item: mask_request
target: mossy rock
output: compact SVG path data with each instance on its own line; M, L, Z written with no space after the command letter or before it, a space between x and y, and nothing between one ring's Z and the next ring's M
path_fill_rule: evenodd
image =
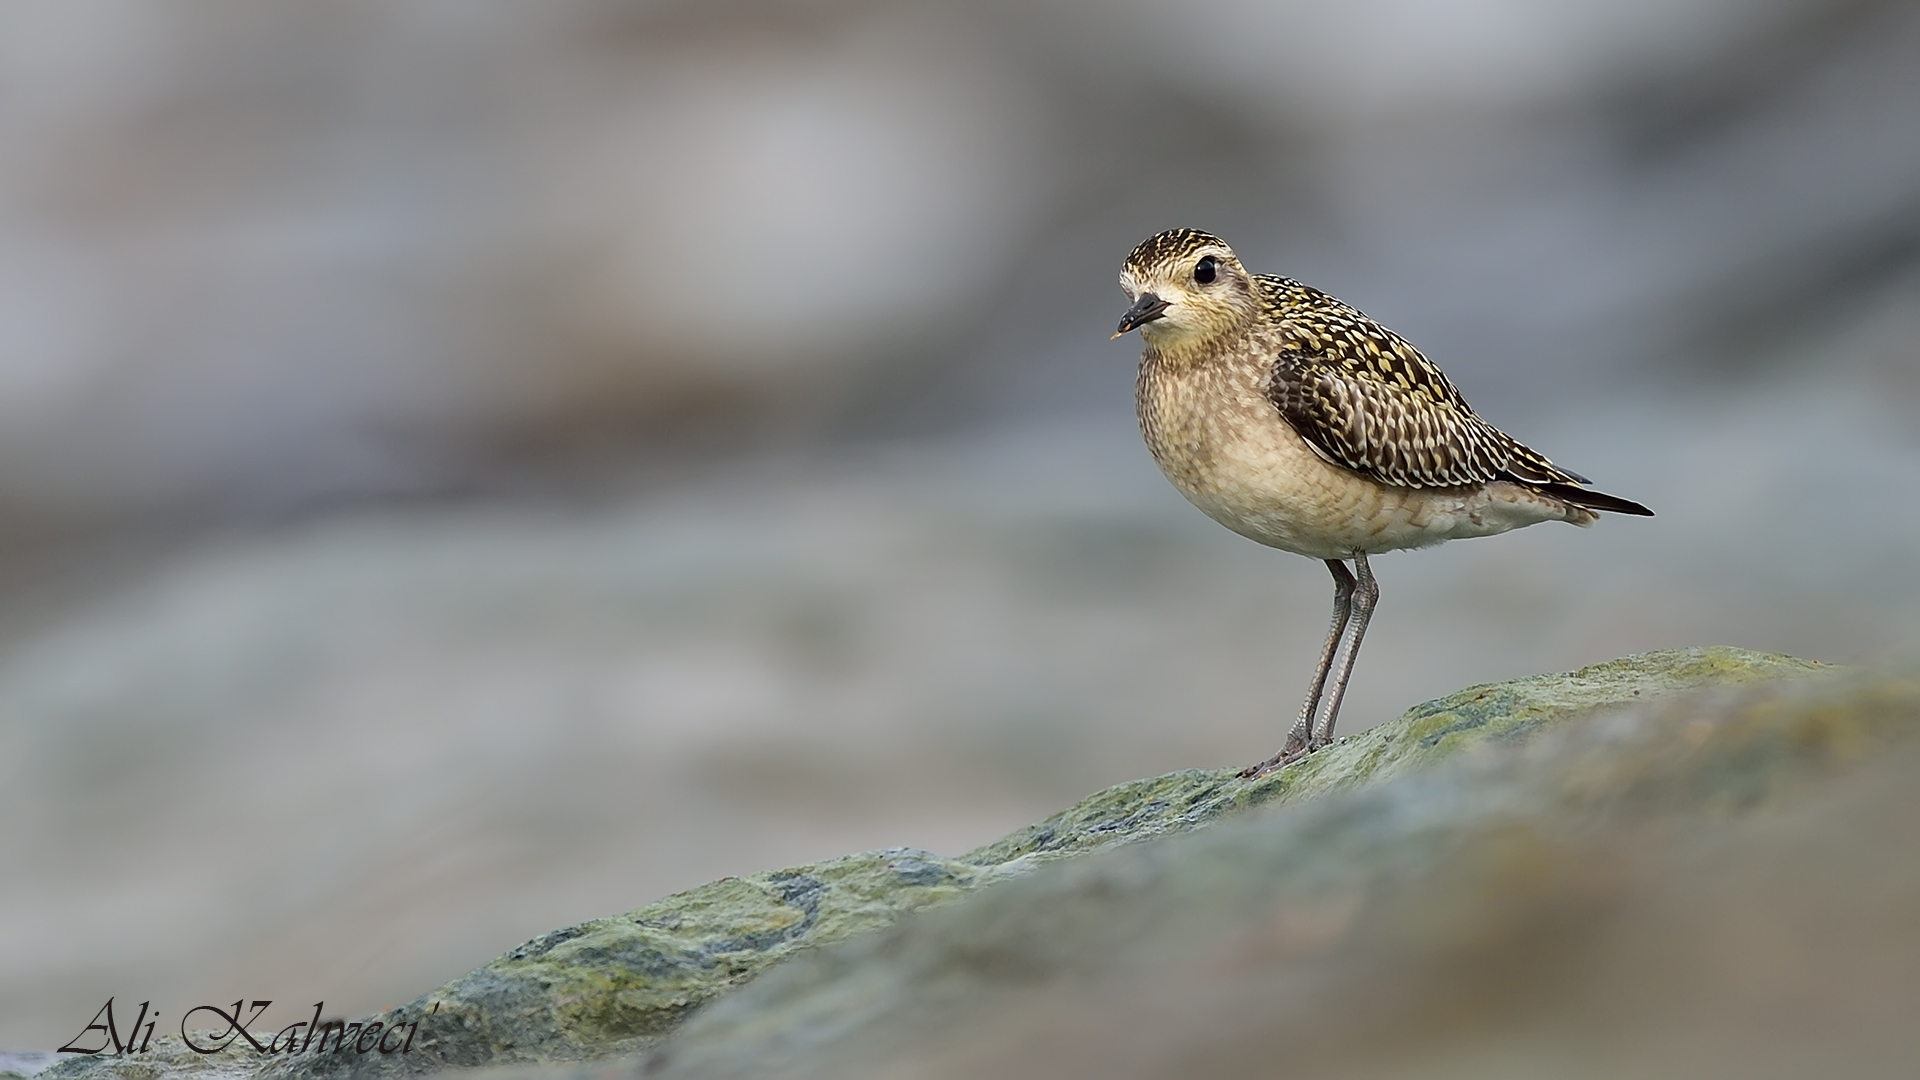
M1227 771L1190 770L1109 788L1044 821L954 859L912 849L892 849L710 883L631 912L553 931L400 1008L366 1019L389 1025L432 1013L409 1054L386 1057L351 1053L265 1059L254 1071L277 1080L437 1071L444 1068L593 1059L644 1050L672 1032L696 1008L738 987L795 954L893 925L907 914L942 905L1045 864L1200 827L1239 810L1296 801L1414 772L1473 747L1515 742L1542 728L1684 690L1815 674L1832 669L1794 658L1729 648L1705 648L1647 653L1575 671L1474 687L1424 705L1254 782ZM146 1074L138 1059L84 1058L64 1061L42 1075L48 1080L110 1075L127 1080L173 1080Z
M1118 785L1086 798L1070 809L960 857L963 862L1002 867L1021 859L1042 861L1192 828L1231 812L1258 805L1283 803L1425 768L1469 747L1513 742L1545 726L1606 709L1627 706L1672 692L1834 672L1829 666L1792 657L1724 647L1653 651L1561 674L1549 674L1475 686L1414 707L1396 719L1350 737L1257 781L1240 780L1236 770L1190 770Z
M703 1011L647 1056L618 1063L521 1071L521 1080L694 1080L746 1076L783 1080L878 1076L1170 1080L1192 1076L1366 1076L1381 1080L1910 1075L1920 1057L1920 778L1920 678L1864 676L1671 697L1398 778L1059 864L874 935L811 952Z

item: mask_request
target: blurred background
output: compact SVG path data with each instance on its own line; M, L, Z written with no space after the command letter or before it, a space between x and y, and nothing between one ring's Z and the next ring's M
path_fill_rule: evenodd
M109 995L179 1013L243 996L350 1014L404 1001L537 934L722 876L894 844L958 854L1110 783L1183 767L1246 764L1276 749L1324 634L1329 581L1314 562L1257 548L1202 518L1159 477L1132 427L1133 339L1113 343L1119 260L1149 232L1187 224L1224 234L1253 269L1298 276L1352 302L1419 343L1494 422L1661 516L1523 533L1376 560L1384 597L1342 723L1354 731L1461 686L1682 644L1731 644L1865 664L1920 645L1920 5L1879 0L1364 0L1352 3L814 0L153 4L50 0L0 8L0 1046L51 1048L75 1036Z

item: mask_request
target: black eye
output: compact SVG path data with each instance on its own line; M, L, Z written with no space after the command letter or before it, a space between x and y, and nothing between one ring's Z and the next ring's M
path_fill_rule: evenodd
M1194 268L1193 275L1195 281L1200 284L1210 284L1216 279L1217 261L1210 255L1199 260Z

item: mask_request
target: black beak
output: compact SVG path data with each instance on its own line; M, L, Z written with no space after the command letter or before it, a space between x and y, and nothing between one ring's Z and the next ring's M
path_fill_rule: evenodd
M1169 302L1150 292L1140 294L1137 300L1124 314L1113 337L1117 338L1145 324L1162 318Z

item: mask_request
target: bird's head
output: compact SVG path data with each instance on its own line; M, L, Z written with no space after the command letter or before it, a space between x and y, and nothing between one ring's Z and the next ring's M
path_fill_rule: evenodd
M1191 229L1173 229L1155 235L1139 244L1126 259L1119 282L1133 303L1120 321L1115 338L1137 328L1150 345L1164 352L1205 345L1238 330L1259 311L1249 276L1227 244L1215 235Z

